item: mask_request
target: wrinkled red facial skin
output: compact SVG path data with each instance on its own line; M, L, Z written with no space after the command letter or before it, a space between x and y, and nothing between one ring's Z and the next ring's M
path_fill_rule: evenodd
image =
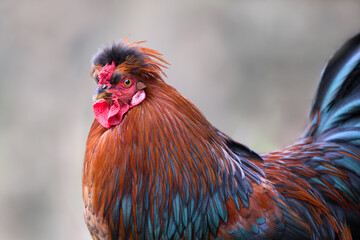
M98 75L99 80L98 87L101 87L105 84L107 87L107 92L112 93L111 104L103 99L96 101L93 105L93 110L96 118L99 123L103 126L108 129L115 125L117 125L121 123L124 115L129 109L139 104L144 100L146 96L144 90L138 91L136 87L136 79L129 76L125 76L118 84L114 85L111 84L110 81L115 71L115 65L113 61L112 64L106 64L102 69ZM125 86L123 82L127 79L131 79L132 83L130 86Z

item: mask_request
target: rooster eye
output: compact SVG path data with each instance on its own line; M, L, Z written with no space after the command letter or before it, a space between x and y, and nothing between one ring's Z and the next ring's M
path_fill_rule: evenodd
M128 86L127 87L131 85L132 84L132 80L130 78L126 78L128 79L125 79L124 83L123 81L124 86Z

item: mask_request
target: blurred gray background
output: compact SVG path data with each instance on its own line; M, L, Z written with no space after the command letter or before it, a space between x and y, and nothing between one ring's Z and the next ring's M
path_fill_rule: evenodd
M93 118L91 97L96 84L89 77L90 59L101 45L123 39L130 34L130 41L148 40L144 45L160 51L172 65L166 72L168 76L167 82L174 86L185 96L196 104L216 127L259 152L273 150L291 143L299 136L305 127L310 104L322 69L327 60L342 43L360 30L360 1L293 1L285 0L269 1L251 0L245 1L215 0L191 1L90 1L1 0L0 5L0 232L1 239L91 239L83 221L81 190L81 173L86 137Z

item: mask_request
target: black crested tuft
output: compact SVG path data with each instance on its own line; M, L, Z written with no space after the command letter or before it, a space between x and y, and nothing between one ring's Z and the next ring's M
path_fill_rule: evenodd
M130 47L128 45L121 42L117 42L119 43L114 43L99 50L95 55L92 60L93 65L98 64L102 66L102 67L106 65L107 64L111 64L114 60L115 66L117 66L125 61L128 56L132 56L140 60L144 57L143 56L142 53L137 50L136 48Z

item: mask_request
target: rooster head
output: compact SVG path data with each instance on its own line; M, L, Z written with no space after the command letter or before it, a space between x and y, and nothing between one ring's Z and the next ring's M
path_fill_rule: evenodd
M160 67L167 67L160 63L169 64L161 58L161 54L154 50L138 46L140 42L127 44L125 40L100 49L93 59L91 75L95 79L97 86L93 96L94 103L93 108L94 113L97 120L102 126L108 129L121 123L124 116L131 108L136 106L145 100L147 83L158 81L162 81L161 74L165 75Z

